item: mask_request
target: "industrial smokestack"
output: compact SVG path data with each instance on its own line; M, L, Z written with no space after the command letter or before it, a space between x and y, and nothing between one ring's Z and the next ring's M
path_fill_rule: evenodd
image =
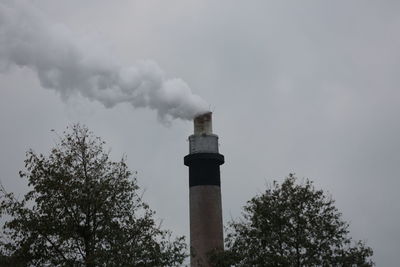
M190 230L191 264L192 267L203 266L210 266L208 259L208 255L212 250L223 250L223 232L222 211L220 181L220 167L224 162L224 156L219 154L218 145L218 136L212 133L212 113L209 112L194 118L194 134L189 137L189 155L185 156L184 161L185 165L189 167L189 189L190 211Z

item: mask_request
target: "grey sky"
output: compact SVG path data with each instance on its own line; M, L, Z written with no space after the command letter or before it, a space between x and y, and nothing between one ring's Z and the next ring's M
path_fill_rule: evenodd
M128 66L139 60L148 59L156 61L169 78L183 78L195 93L206 99L214 113L214 130L220 137L220 151L227 157L222 169L222 190L225 221L237 217L243 204L274 179L281 181L289 172L314 180L317 186L331 193L344 217L351 225L351 235L356 239L363 239L374 249L377 266L397 266L400 235L399 175L397 169L400 164L400 93L399 89L400 79L400 1L191 1L141 1L71 0L67 1L35 0L35 4L50 20L67 26L72 31L104 42L104 47L119 61ZM126 153L130 168L138 171L139 184L146 189L145 198L163 221L163 225L178 234L188 235L188 186L187 171L182 158L188 153L187 137L192 131L192 123L176 120L169 128L160 124L154 111L134 108L127 104L121 104L111 109L77 96L63 102L54 90L42 89L35 73L28 69L14 68L0 74L0 178L7 188L23 192L24 184L17 177L17 171L23 167L24 152L29 148L46 154L56 138L51 129L61 133L69 123L83 122L107 142L115 159Z

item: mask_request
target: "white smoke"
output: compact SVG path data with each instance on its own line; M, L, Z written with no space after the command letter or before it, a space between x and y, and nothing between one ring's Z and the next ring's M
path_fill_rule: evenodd
M40 11L25 1L7 0L0 0L0 71L5 71L12 66L26 67L32 69L37 75L43 87L57 90L64 99L77 93L89 99L99 101L106 107L112 107L120 103L129 103L134 107L147 107L156 111L161 120L167 121L173 118L190 119L208 110L208 105L203 99L193 93L186 83L180 79L166 79L163 72L155 62L149 61L142 61L127 67L120 64L108 56L108 52L97 43L84 36L78 36L62 25L57 25L46 19Z

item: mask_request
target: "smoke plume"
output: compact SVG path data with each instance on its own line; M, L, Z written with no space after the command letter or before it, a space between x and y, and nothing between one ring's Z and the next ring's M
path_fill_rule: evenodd
M129 103L134 107L147 107L156 111L161 120L168 121L173 118L190 119L208 110L208 105L203 99L193 93L186 83L180 79L166 79L164 73L156 63L151 61L142 61L130 66L123 66L108 56L108 52L97 43L84 36L76 35L64 26L52 23L36 8L24 1L14 1L0 0L0 71L7 71L11 66L27 67L36 73L43 87L56 90L64 100L75 94L79 94L91 100L99 101L107 108L112 107L120 103Z

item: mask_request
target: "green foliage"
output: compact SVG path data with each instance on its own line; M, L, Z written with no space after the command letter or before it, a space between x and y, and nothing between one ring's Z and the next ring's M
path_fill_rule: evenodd
M4 189L1 201L1 212L10 218L4 225L0 261L11 266L177 266L184 262L186 247L183 237L172 240L169 231L161 230L153 218L154 213L142 200L136 181L126 164L124 158L118 162L112 162L103 148L104 143L100 138L96 137L85 127L73 125L47 157L28 150L25 162L25 170L20 172L21 177L27 179L32 190L27 193L22 200L17 200L12 193L6 193Z
M291 175L280 185L276 182L262 194L251 199L244 208L243 217L240 221L232 221L229 225L229 232L226 239L226 252L212 255L215 266L373 266L373 262L369 259L373 252L371 248L367 247L360 241L354 243L348 235L348 224L341 219L341 214L334 205L334 200L324 194L323 190L316 190L311 181L306 180L301 184L297 184L295 176Z

